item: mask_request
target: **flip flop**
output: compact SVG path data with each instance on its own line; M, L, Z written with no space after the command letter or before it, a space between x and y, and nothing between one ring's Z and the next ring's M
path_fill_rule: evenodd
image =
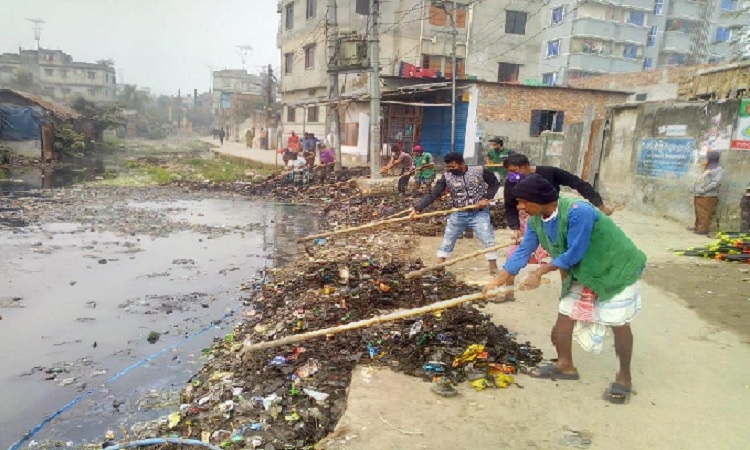
M573 374L567 374L562 372L553 364L549 364L547 365L538 367L539 372L540 373L536 374L530 371L528 375L533 378L556 380L579 380L580 376L577 372Z
M605 394L605 399L614 404L624 404L627 400L632 390L618 383L612 383L609 389Z

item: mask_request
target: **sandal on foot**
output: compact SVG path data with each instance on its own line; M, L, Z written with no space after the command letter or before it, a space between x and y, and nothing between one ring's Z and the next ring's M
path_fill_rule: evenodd
M508 293L510 294L500 295L492 298L487 301L497 304L514 302L515 301L515 297L513 293Z
M609 389L605 394L605 399L614 404L624 404L627 400L632 390L621 384L617 383L612 383Z
M547 365L538 367L538 374L531 371L529 372L529 376L533 378L547 379L554 380L579 380L580 376L577 372L570 374L564 373L552 363Z

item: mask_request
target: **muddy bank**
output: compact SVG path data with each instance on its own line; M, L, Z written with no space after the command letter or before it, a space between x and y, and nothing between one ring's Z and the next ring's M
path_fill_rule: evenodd
M488 316L474 306L453 309L316 340L254 353L242 354L243 342L258 342L364 319L396 309L415 307L476 291L477 289L453 278L405 280L405 274L424 265L414 254L413 234L435 235L442 222L432 222L425 233L423 224L412 224L319 240L300 247L299 255L287 266L274 272L272 281L257 284L256 293L242 315L246 318L212 348L210 360L184 391L181 404L167 419L138 425L131 430L140 438L174 434L208 441L226 448L307 448L331 433L346 407L346 393L356 364L387 367L432 382L439 378L450 386L472 381L478 389L513 386L513 374L539 363L542 354L528 342L516 342L514 333L492 322ZM290 186L268 184L265 197L281 190L283 199L322 204L321 229L336 229L385 217L412 205L416 197L391 194L364 197L349 183L338 182L332 186L302 188L289 195Z

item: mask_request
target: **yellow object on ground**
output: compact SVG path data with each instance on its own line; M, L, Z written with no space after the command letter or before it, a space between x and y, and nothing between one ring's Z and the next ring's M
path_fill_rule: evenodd
M476 360L477 356L483 352L485 348L484 345L478 344L472 344L467 348L461 356L454 359L452 366L457 367L472 361Z

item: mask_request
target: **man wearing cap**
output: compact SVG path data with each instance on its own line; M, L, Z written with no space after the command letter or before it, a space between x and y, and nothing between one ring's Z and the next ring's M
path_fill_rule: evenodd
M381 169L381 174L385 174L393 168L398 168L400 171L400 177L398 183L398 192L402 193L406 193L410 176L413 168L413 159L409 154L402 150L400 146L396 145L392 150L392 159L386 166Z
M610 328L614 334L615 348L620 368L605 397L612 403L624 403L630 393L632 385L630 366L633 340L630 322L641 309L640 279L646 264L646 256L607 215L586 201L560 196L556 187L538 174L529 174L512 189L519 208L530 216L522 244L508 260L495 279L484 287L485 294L503 285L526 266L531 255L540 244L553 258L551 263L542 265L528 276L523 286L529 289L539 287L543 275L560 270L563 277L562 293L558 308L558 317L551 336L558 354L557 362L539 368L530 373L531 377L561 380L578 380L580 376L572 360L572 341L573 337L587 351L598 353L602 348L604 338Z
M421 146L417 145L413 149L413 160L415 168L415 192L421 191L421 186L424 182L429 192L431 190L436 174L433 156L428 152L424 152L424 150Z
M504 147L504 143L502 139L496 137L490 140L490 148L487 155L488 157L488 168L498 179L502 183L506 180L508 171L503 164L505 159L511 152Z
M456 152L446 154L444 158L446 172L433 189L414 205L411 212L411 217L413 217L443 195L444 191L449 190L453 207L458 208L474 205L478 208L449 214L441 247L437 252L438 263L444 262L453 251L457 240L463 233L466 228L472 229L482 244L484 248L495 247L494 233L489 212L489 204L499 189L500 184L493 174L481 166L467 166L462 155ZM490 273L495 274L497 270L497 252L492 252L484 254L489 263ZM445 273L440 270L439 274Z

